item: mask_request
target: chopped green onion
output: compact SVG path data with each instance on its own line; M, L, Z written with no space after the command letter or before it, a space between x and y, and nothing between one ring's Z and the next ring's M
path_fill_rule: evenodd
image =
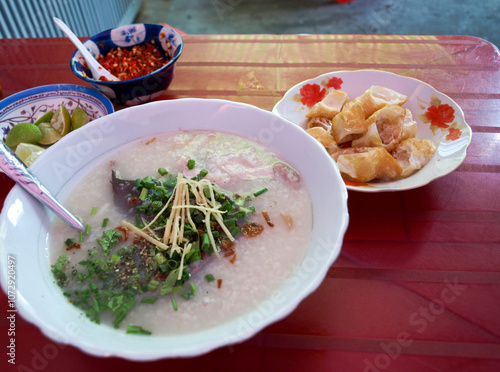
M195 164L195 160L191 159L189 161L188 159L187 165L188 169L192 170L194 168Z
M118 328L118 326L125 317L126 317L127 313L124 311L120 313L119 313L113 322L113 325L116 327L114 328Z
M95 215L97 211L97 207L95 206L94 206L91 211L91 215Z
M237 226L232 229L231 230L230 232L233 237L235 237L241 233L241 229Z
M205 233L204 233L200 235L201 241L201 250L203 251L207 251L211 245L209 235Z
M266 188L264 188L254 193L255 198L256 197L268 191L268 189Z
M147 286L148 291L152 291L156 290L160 283L157 281L153 279L148 283L148 288Z
M151 332L144 329L141 326L129 325L127 327L127 334L132 334L147 335L151 335Z
M174 297L172 297L171 301L175 312L176 311L178 310L178 309L176 301Z
M84 239L84 232L82 231L80 231L80 240L79 238L80 243L83 243Z
M85 234L88 234L86 235L90 234L91 226L90 224L87 224L85 230Z
M204 276L206 277L204 278L208 281L206 282L211 282L215 280L214 276L212 274L208 274Z
M106 227L109 221L109 218L104 218L102 222L102 223L101 227L104 228Z
M144 188L151 189L155 186L155 180L154 178L150 176L146 176L143 180L143 182Z
M155 256L156 261L161 265L162 264L167 261L167 260L164 255L160 252L158 252Z
M198 293L197 289L194 283L192 282L191 281L190 286L191 290L193 294L193 295L197 295Z
M65 246L68 247L72 246L74 244L74 240L69 238L65 241Z
M143 303L154 304L158 298L156 297L145 297L141 299L141 303Z
M208 170L204 169L202 169L199 173L200 176L203 177L204 177L209 173Z
M148 188L144 187L141 191L139 198L142 201L144 201L146 198L148 194L149 190Z
M161 176L167 175L165 174L168 174L168 171L164 168L160 168L159 167L158 172Z
M224 225L229 229L231 229L237 226L236 223L236 218L231 218L223 220Z

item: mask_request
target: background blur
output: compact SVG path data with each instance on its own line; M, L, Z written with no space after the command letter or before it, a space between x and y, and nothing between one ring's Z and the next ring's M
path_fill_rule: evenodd
M67 23L79 37L90 36L110 28L134 22L166 23L189 34L293 34L302 33L325 34L409 34L470 35L480 37L500 46L499 26L500 22L500 0L356 0L346 3L333 0L0 0L0 38L64 36L52 23L52 17L57 16Z
M280 34L302 33L329 34L405 34L470 35L483 38L500 47L500 0L357 0L347 3L340 3L334 0L143 0L136 20L140 22L165 22L189 34L234 34L257 33Z

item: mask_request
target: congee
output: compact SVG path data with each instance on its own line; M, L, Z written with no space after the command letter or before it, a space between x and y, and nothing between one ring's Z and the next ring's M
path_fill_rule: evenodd
M49 250L52 274L70 303L79 308L90 320L137 334L169 335L193 332L217 326L249 312L273 294L301 262L308 244L312 227L312 209L309 196L298 172L269 149L251 140L227 133L198 131L194 132L177 132L143 139L122 147L93 164L65 193L64 204L85 222L86 231L79 234L59 220L55 220L49 232Z

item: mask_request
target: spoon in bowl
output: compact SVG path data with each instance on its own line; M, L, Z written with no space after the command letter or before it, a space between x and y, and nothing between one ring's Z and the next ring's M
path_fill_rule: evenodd
M97 61L83 44L73 32L69 28L65 23L56 17L52 17L55 23L67 36L77 48L86 61L87 65L92 73L92 78L96 80L119 81L119 79L107 70Z
M85 229L81 221L68 211L50 192L47 188L43 186L40 182L27 168L22 162L2 140L0 140L0 168L13 180L39 201L50 209L65 222L70 226L80 231L84 231Z

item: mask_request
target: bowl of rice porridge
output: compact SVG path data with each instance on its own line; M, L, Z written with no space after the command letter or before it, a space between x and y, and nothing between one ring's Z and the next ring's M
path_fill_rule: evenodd
M241 342L291 313L301 301L316 289L339 254L348 223L347 192L336 165L320 145L300 128L270 112L245 104L221 100L181 99L156 102L129 108L95 120L63 139L43 153L31 170L69 210L83 221L86 230L80 233L66 225L17 186L7 196L0 218L0 248L2 260L16 259L18 312L55 341L73 345L92 355L119 357L137 361L200 355L220 347ZM4 291L8 291L8 262L3 262L0 278Z

